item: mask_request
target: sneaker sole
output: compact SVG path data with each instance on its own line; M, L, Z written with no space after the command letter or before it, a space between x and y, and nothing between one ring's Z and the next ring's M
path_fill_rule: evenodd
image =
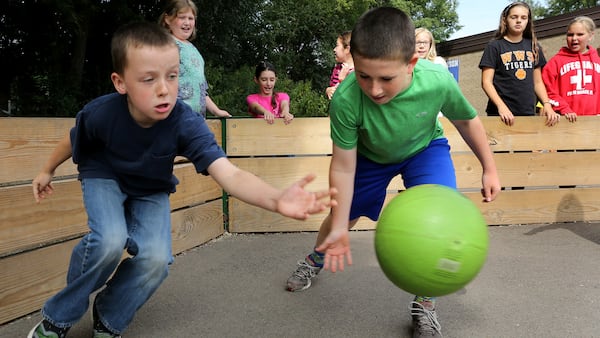
M40 322L33 327L29 333L28 332L27 338L33 338L33 336L37 328L42 324L43 320L40 321Z
M301 288L297 289L293 288L294 287L287 286L287 291L292 292L298 292L303 291L309 288L312 284L311 280L309 279L307 284Z

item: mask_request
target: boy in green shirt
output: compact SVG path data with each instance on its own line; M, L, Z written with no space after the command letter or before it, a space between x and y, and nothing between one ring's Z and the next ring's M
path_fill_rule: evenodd
M440 111L452 122L479 160L483 168L482 195L486 202L494 201L501 188L495 164L484 128L475 110L463 96L456 82L448 71L427 61L418 59L415 53L414 27L409 17L398 9L381 7L367 12L358 21L352 33L351 46L355 69L337 89L330 106L333 153L329 174L330 186L338 189L337 205L322 223L313 252L299 262L296 270L287 281L287 290L292 291L306 290L311 284L311 280L323 268L333 271L344 270L344 262L352 264L348 231L362 215L377 220L385 199L386 188L394 176L401 175L407 188L422 184L438 184L456 188L456 180L449 145L437 116ZM441 337L441 330L435 311L435 299L426 295L417 295L410 306L413 319L415 337Z

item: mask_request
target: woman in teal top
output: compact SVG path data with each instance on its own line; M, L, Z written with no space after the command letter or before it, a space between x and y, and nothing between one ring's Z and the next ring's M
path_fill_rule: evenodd
M193 1L189 0L171 0L167 5L164 11L159 18L159 24L168 29L175 39L180 51L180 68L178 97L191 106L194 111L205 116L207 110L217 117L232 117L228 112L218 107L208 95L208 84L204 72L204 60L198 50L191 42L196 36L195 22L197 14L197 8Z

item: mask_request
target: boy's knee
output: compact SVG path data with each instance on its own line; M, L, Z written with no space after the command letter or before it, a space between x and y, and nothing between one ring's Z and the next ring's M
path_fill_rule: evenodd
M109 236L105 236L99 239L98 248L101 253L101 256L108 260L112 260L116 259L120 260L123 254L125 246L126 241L123 239Z
M167 255L152 254L142 257L138 257L139 259L137 263L141 265L141 267L147 274L150 278L162 281L167 276L168 272L168 266L171 262L173 256Z

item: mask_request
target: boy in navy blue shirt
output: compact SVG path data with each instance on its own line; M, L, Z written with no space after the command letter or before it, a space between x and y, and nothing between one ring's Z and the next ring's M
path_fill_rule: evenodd
M178 182L173 173L175 156L186 156L200 173L209 175L230 194L248 203L297 219L305 219L309 214L321 212L336 201L324 200L333 195L333 190L314 193L304 190L304 186L314 179L313 175L307 176L284 191L272 187L254 175L236 167L228 160L201 116L192 111L190 107L177 99L179 63L178 48L169 32L154 23L133 23L125 26L116 32L112 42L113 73L111 79L117 92L94 99L77 114L75 126L59 143L40 173L33 181L33 193L37 203L53 191L51 180L57 167L71 157L77 164L90 231L73 250L67 277L67 286L46 302L42 310L43 320L31 330L28 337L65 337L68 330L87 312L90 295L101 288L93 303L94 337L119 337L134 317L135 312L146 302L167 276L172 257L169 195L174 192ZM121 261L124 247L131 256Z

